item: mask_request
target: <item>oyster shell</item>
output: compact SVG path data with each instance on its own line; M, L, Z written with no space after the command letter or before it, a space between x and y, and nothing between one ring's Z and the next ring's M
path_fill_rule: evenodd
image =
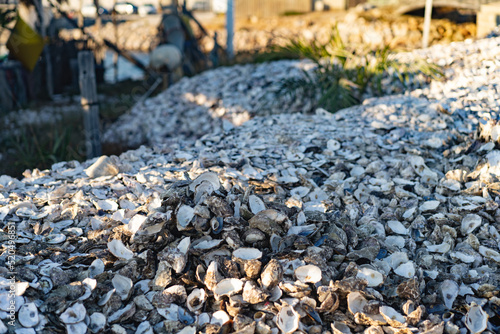
M453 304L458 295L459 291L459 287L457 283L454 281L450 280L446 280L441 283L441 287L440 287L443 300L443 301L448 309L452 309L453 308Z
M22 326L27 327L29 328L34 327L39 323L40 319L38 311L38 309L35 304L36 303L26 303L21 306L19 310L18 315L19 322Z
M487 313L483 310L481 306L478 305L474 302L472 302L468 311L465 317L465 324L472 334L477 334L481 333L486 330L488 323L488 317Z
M59 317L62 322L66 324L76 324L84 320L86 316L86 309L82 303L76 303L72 306L67 308Z
M203 306L207 297L207 296L204 289L202 289L196 288L198 289L193 289L193 290L187 297L187 308L192 312L197 313Z
M118 258L126 260L130 260L134 257L134 253L125 246L122 241L117 239L114 239L109 242L108 243L108 248L111 253Z
M306 266L301 266L296 269L295 271L295 275L297 279L304 283L316 283L320 281L321 281L322 277L321 269L318 267L314 265L304 265Z
M261 263L260 259L262 256L262 252L255 248L249 248L241 247L232 252L233 260L241 265L244 273L248 278L255 278L259 276L260 271L261 267Z
M217 299L219 299L223 296L230 296L234 294L236 294L242 291L243 287L243 281L239 279L233 278L227 278L229 279L224 279L219 282L215 287L213 291Z
M287 334L295 332L299 328L300 318L299 314L295 310L292 306L288 305L281 308L278 314L276 319L276 323L278 327L282 332L282 333Z

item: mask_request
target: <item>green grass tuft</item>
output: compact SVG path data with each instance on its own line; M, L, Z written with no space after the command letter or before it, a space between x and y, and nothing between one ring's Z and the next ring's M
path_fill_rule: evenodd
M281 86L277 93L289 95L293 98L306 98L317 101L312 108L321 107L332 112L361 103L364 95L367 91L376 96L380 96L384 94L383 79L391 76L395 82L400 82L405 88L417 75L421 74L428 80L441 78L443 74L440 68L421 59L413 59L409 62L404 62L398 59L388 46L374 50L360 50L347 47L340 36L338 29L334 26L329 41L325 44L321 44L315 41L309 43L302 40L291 41L287 46L277 47L273 50L275 55L291 55L288 59L299 58L312 60L316 64L316 68L311 72L304 72L302 77L287 78L281 82Z

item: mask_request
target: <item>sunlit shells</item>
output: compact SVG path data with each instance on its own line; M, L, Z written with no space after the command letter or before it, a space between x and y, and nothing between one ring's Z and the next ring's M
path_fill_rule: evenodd
M430 63L444 63L445 80L420 81L421 73L409 74L404 86L391 75L381 74L380 86L386 96L370 98L374 91L365 89L362 104L332 113L317 107L317 98L292 98L275 90L279 82L293 75L313 75L317 64L307 61L278 61L265 64L221 67L170 86L158 96L139 103L121 121L120 137L132 140L135 148L115 157L55 163L49 170L26 170L21 179L0 175L0 239L5 249L0 276L0 332L27 333L209 333L276 334L280 332L392 334L426 333L433 334L496 333L498 325L499 240L500 139L497 91L500 84L500 38L491 38L389 55L413 65L417 53ZM86 177L97 159L114 165L99 176ZM361 12L348 10L353 22L369 18L372 10ZM16 267L15 298L8 271L13 261ZM15 312L16 326L7 326L9 312ZM21 111L4 115L10 119L23 119ZM12 235L16 244L15 255L9 252ZM377 35L367 31L366 39L377 39ZM54 109L50 116L59 117Z
M197 186L203 182L209 182L212 186L213 190L216 190L220 188L220 182L218 177L216 173L211 172L207 172L200 175L191 183L189 187L190 191L195 191Z
M298 329L299 325L300 317L293 307L289 305L282 307L278 314L276 319L276 323L281 332L285 334L292 333Z
M262 285L265 289L271 289L279 284L279 283L283 278L283 268L281 264L275 259L271 259L262 271L261 275L261 279Z
M369 287L376 287L380 285L384 282L384 279L383 274L375 270L369 268L363 267L364 268L359 268L356 277L359 278L366 279Z
M96 160L96 162L87 168L85 171L88 177L93 178L104 176L112 176L118 174L119 170L118 166L115 163L111 158L103 155Z
M221 310L220 311L214 312L211 319L210 323L212 324L216 324L220 326L221 326L230 321L230 317L229 316L225 311Z
M415 276L416 271L414 263L412 261L408 261L408 262L402 264L395 268L394 271L397 275L407 278L411 278Z
M229 279L224 279L219 282L215 287L213 291L216 295L217 297L228 296L239 293L243 288L243 283L244 282L239 279L233 278L227 278Z
M322 277L321 269L318 267L314 265L307 265L299 267L295 270L295 275L297 279L304 283L316 283L320 281Z
M186 300L187 308L192 312L196 312L200 310L203 306L207 297L207 296L204 289L202 289L196 288L198 289L193 289L193 290L187 297L187 302Z
M218 264L216 261L212 261L208 267L206 271L205 276L202 278L200 277L209 290L214 291L214 290L217 285L222 279L222 277L218 269Z
M116 239L114 239L107 243L108 247L108 248L111 253L118 258L126 260L129 260L133 258L134 254L134 253L127 248L122 242L123 241Z
M481 333L486 330L488 322L488 317L487 313L483 310L481 306L478 305L474 302L472 302L468 311L465 317L465 324L472 334L477 334Z

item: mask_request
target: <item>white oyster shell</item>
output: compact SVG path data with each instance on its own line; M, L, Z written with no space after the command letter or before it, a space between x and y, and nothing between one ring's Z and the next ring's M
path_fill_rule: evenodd
M483 310L481 306L478 305L474 302L472 302L470 307L465 317L465 324L472 334L478 334L483 332L487 328L488 322L488 317L487 313Z
M382 316L391 326L396 327L403 327L406 322L406 320L404 316L399 313L394 309L392 307L386 306L384 305L379 308L379 311Z
M368 286L371 287L375 287L379 286L384 282L384 278L383 274L375 270L369 268L363 267L359 269L357 275L355 276L359 278L366 279L368 282Z
M224 324L230 320L230 317L225 311L221 310L214 313L213 314L210 321L211 324L216 324L220 326L224 325Z
M86 334L88 329L87 324L84 322L83 321L73 324L66 324L66 328L67 334Z
M113 287L115 288L115 293L119 295L122 301L124 301L128 299L131 293L133 285L133 281L129 278L116 273L112 280Z
M59 317L63 323L68 324L75 324L84 320L86 315L86 309L82 303L76 303L72 306L67 308Z
M204 304L207 297L206 293L204 289L196 288L187 296L187 300L186 303L187 307L191 312L195 312L195 313L202 308Z
M293 333L298 329L300 321L300 316L295 309L291 306L287 305L287 306L282 307L278 314L276 319L276 323L278 327L284 334Z
M415 276L416 271L414 263L412 261L408 261L408 262L402 264L397 267L394 271L397 275L408 278L411 278Z
M215 287L213 291L217 297L215 298L219 298L223 296L230 296L234 294L236 294L242 291L243 287L243 281L239 279L233 278L227 278L229 279L224 279L219 282Z
M104 262L100 259L95 259L91 264L89 267L89 277L93 278L103 273L105 268Z
M301 266L296 269L295 271L295 275L297 279L304 283L316 283L322 280L322 273L320 268L314 265L304 265L306 266Z
M255 195L250 195L248 199L250 208L253 214L256 214L266 209L265 203L259 197Z
M194 217L194 210L191 206L183 205L178 208L177 215L176 214L177 220L177 227L179 231L185 230L188 226Z
M212 172L207 172L200 175L189 185L189 189L194 192L195 191L197 186L203 182L205 181L211 183L214 190L218 190L220 187L220 182L218 177L216 173Z
M36 303L27 303L23 305L22 305L18 313L18 319L22 326L30 328L35 326L39 323L40 319L38 312L38 310L35 304Z
M259 250L255 248L249 248L243 247L233 251L232 255L237 258L243 260L256 260L261 258L263 253Z
M116 239L111 240L113 241L108 242L108 248L111 253L118 258L126 260L129 260L133 258L134 254L134 253L127 248L122 242L123 241Z
M462 219L461 226L461 231L464 236L466 236L471 233L475 230L481 225L482 221L482 217L476 214L468 214Z
M90 317L90 321L89 328L92 333L97 333L104 329L104 326L105 328L107 322L106 317L105 315L99 312L94 312Z
M448 309L452 309L453 305L453 303L457 297L459 292L459 288L458 284L454 281L450 280L446 280L442 282L440 287L443 300L445 304Z

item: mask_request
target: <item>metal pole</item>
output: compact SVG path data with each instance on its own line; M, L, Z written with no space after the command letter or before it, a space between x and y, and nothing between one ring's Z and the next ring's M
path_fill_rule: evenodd
M227 52L228 60L232 60L234 56L233 38L234 36L234 0L228 0L227 3L226 19L227 39Z
M432 6L433 0L426 0L425 6L424 23L423 39L422 43L422 47L424 48L428 47L429 39L430 26L431 22L432 10Z

